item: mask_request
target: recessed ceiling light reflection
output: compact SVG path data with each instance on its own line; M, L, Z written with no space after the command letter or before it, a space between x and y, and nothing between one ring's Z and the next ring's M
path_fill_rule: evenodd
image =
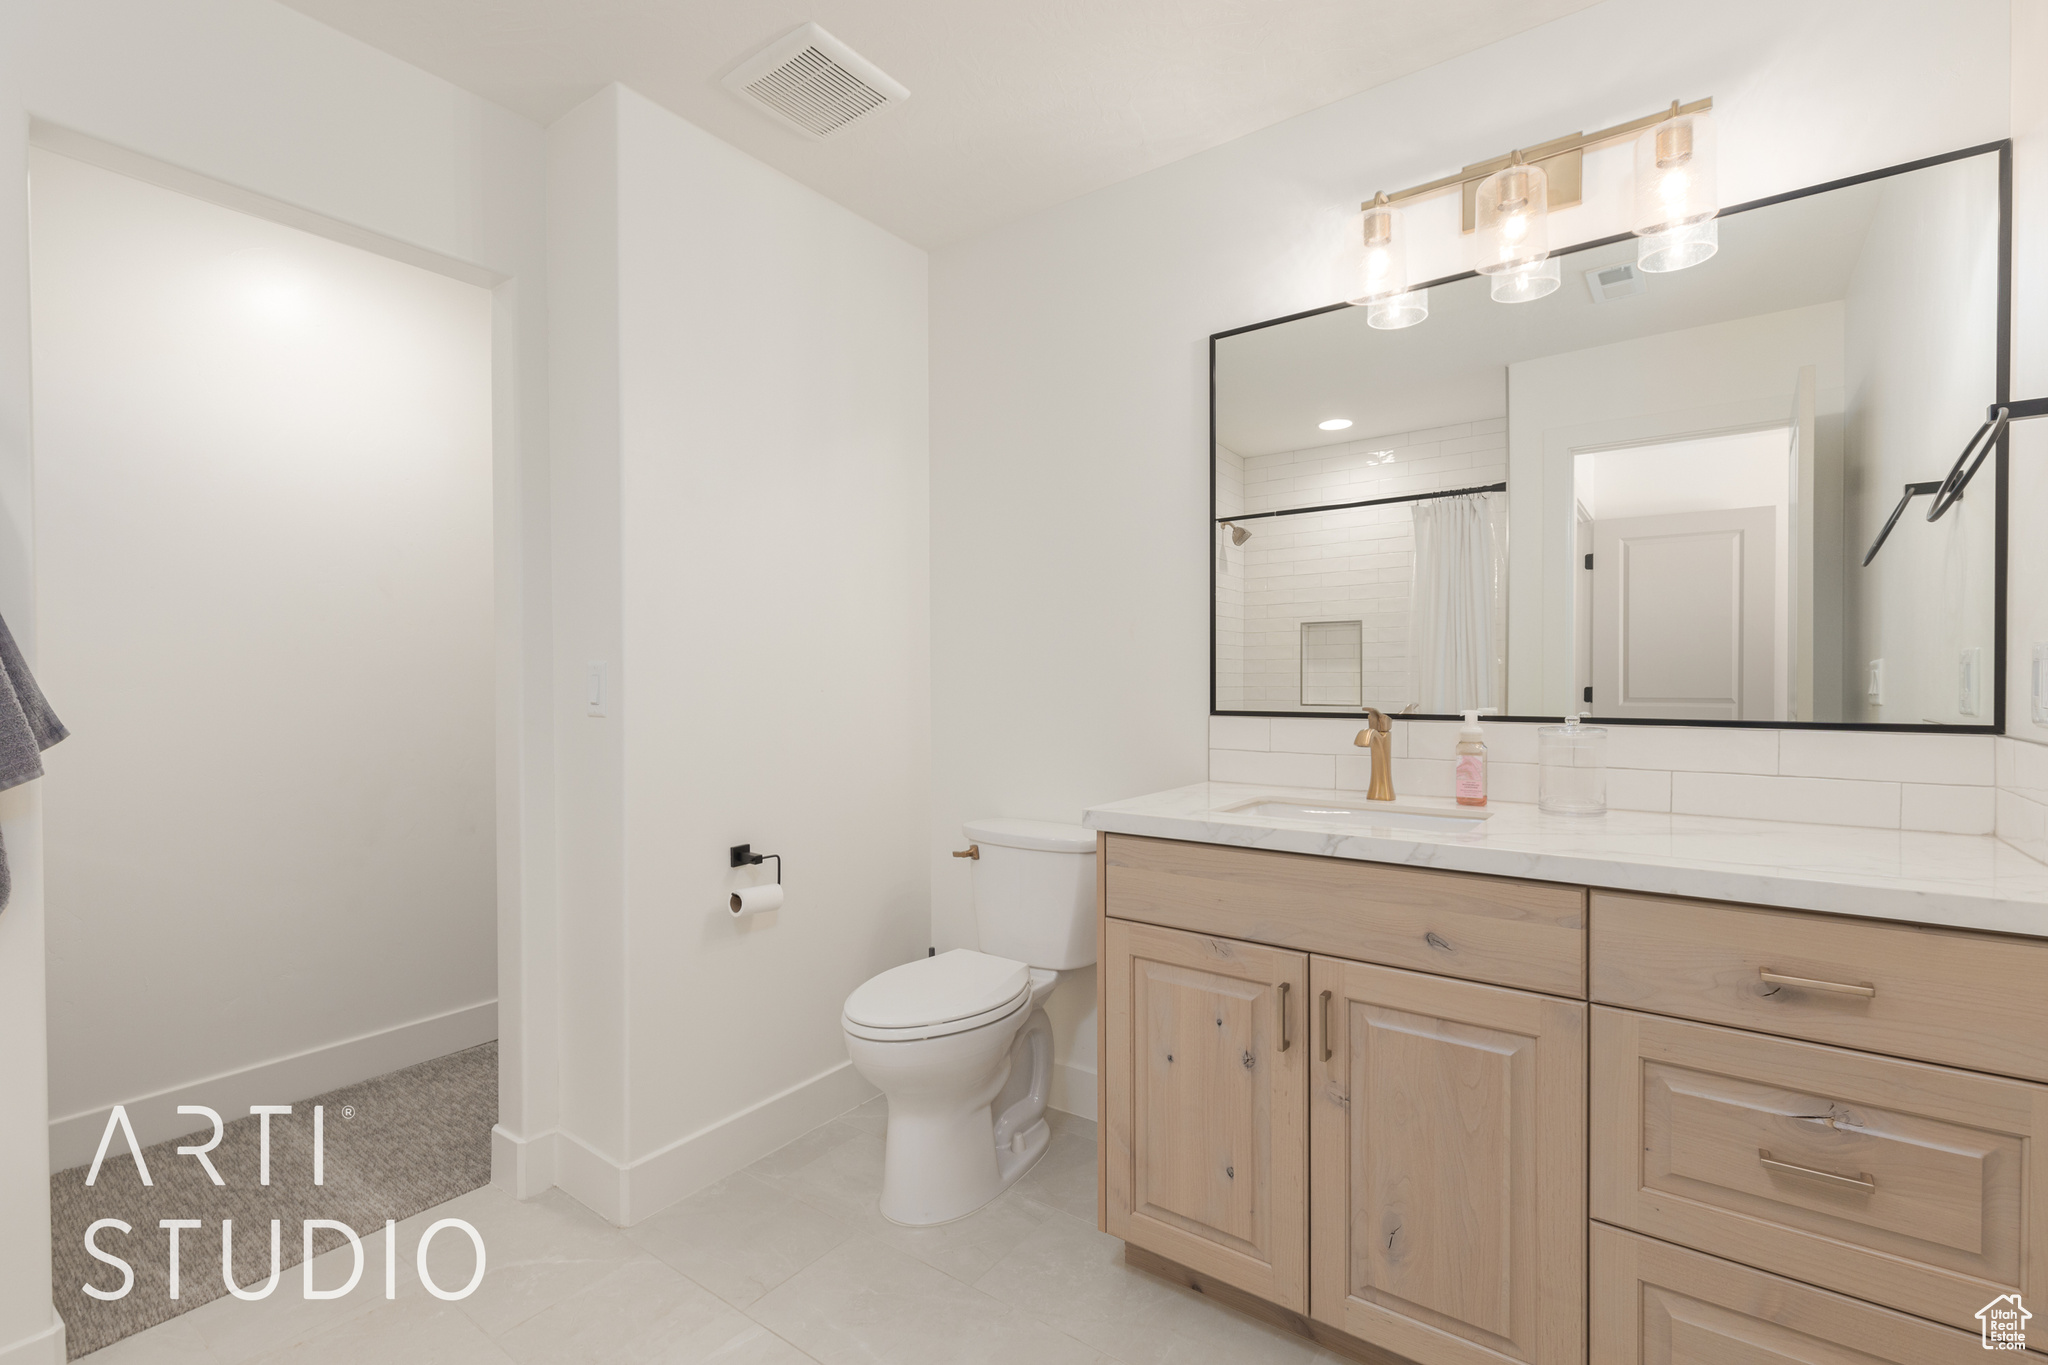
M1319 429L1326 431L1336 431L1350 428L1353 424L1353 420L1346 418L1332 418L1319 423Z

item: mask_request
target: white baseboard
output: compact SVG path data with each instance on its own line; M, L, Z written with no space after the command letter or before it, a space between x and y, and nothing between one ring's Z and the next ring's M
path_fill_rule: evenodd
M880 1093L845 1061L746 1109L692 1133L647 1156L623 1166L566 1132L554 1132L554 1183L596 1213L619 1226L630 1226L735 1172ZM543 1158L515 1151L520 1140L504 1133L502 1147L494 1146L494 1182L518 1192L513 1180L536 1178ZM544 1139L526 1139L529 1148Z
M557 1184L557 1134L551 1131L534 1138L521 1138L498 1124L492 1131L492 1183L520 1200L532 1199Z
M1085 1068L1073 1063L1060 1063L1055 1065L1049 1088L1048 1103L1051 1108L1091 1121L1098 1118L1097 1072L1092 1068Z
M291 1103L487 1042L497 1037L497 1002L489 1001L241 1069L185 1083L150 1095L122 1101L139 1140L145 1146L203 1129L206 1122L175 1113L178 1105L205 1105L229 1120L245 1115L251 1104ZM50 1168L52 1173L91 1162L113 1106L107 1105L50 1121ZM117 1137L109 1153L125 1152L125 1139Z
M9 1345L0 1346L0 1365L66 1365L67 1347L65 1325L52 1306L51 1323L44 1329Z

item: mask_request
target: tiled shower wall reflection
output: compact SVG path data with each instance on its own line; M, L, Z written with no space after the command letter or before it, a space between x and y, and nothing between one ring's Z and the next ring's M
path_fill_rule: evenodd
M1373 703L1398 706L1409 692L1407 641L1413 566L1412 519L1408 503L1251 521L1252 536L1241 549L1222 550L1230 569L1219 575L1217 601L1218 706L1222 709L1293 710L1301 705L1301 624L1305 621L1361 621L1364 644L1364 696ZM1241 457L1218 450L1218 514L1241 481L1244 512L1254 513L1489 484L1506 479L1505 417L1273 454Z

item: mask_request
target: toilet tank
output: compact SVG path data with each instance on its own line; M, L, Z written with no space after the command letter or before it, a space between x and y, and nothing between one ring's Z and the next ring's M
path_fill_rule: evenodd
M979 851L971 873L981 952L1021 961L1033 967L1062 970L1087 966L1096 961L1096 832L1081 826L1023 819L993 819L966 823L964 833Z

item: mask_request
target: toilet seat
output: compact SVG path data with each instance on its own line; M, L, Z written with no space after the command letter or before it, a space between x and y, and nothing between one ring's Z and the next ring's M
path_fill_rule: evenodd
M1031 970L1025 963L968 950L958 949L889 969L860 986L846 1000L842 1019L850 1035L875 1041L913 1041L962 1033L1004 1020L1029 1004L1032 996Z

